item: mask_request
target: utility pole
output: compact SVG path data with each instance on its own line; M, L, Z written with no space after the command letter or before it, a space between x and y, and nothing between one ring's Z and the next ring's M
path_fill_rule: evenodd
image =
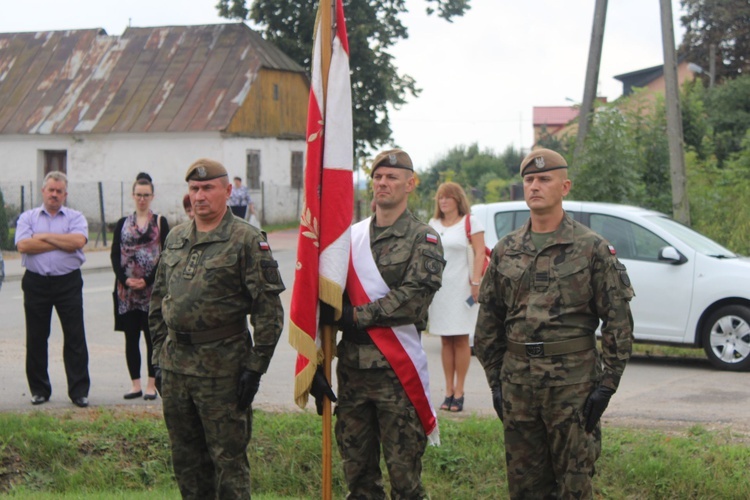
M670 173L672 192L672 203L673 215L676 220L686 225L690 225L689 204L686 191L686 173L683 149L684 145L681 110L677 77L677 68L671 0L660 0L664 62L664 73L666 89L667 134L668 138L670 162Z
M575 157L578 158L583 150L583 146L588 130L593 112L594 102L596 98L599 72L601 60L607 5L607 0L596 0L593 24L584 90L583 100L579 114L579 119L577 140L575 153Z

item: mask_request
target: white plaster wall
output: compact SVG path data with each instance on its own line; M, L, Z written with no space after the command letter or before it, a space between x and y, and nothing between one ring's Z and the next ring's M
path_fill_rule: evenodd
M250 192L266 223L277 223L298 219L297 190L291 188L290 164L292 151L304 151L304 140L292 141L268 138L223 137L218 133L156 133L146 134L79 135L62 137L42 136L0 136L0 183L7 205L20 206L20 186L24 184L26 208L40 204L39 188L43 177L43 150L66 150L69 185L69 205L84 212L90 221L100 221L98 182L102 183L105 217L110 224L132 210L131 188L137 174L142 171L148 172L153 179L155 187L154 210L167 216L171 224L184 220L181 197L187 192L184 174L190 164L198 158L207 157L221 162L227 167L230 177L238 175L245 179L247 150L259 150L261 155L261 180L264 185L265 201L259 192Z

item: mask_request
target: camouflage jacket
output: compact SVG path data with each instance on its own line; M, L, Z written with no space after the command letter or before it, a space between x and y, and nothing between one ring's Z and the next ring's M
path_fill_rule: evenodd
M374 215L370 227L370 234L372 255L383 279L391 290L384 297L369 303L356 307L357 325L361 330L373 326L394 326L414 324L420 332L426 328L428 308L436 292L440 287L444 264L443 251L439 236L431 227L416 218L406 209L395 223L376 236L373 228L375 221ZM340 360L350 366L362 368L380 368L391 367L374 344L364 345L343 342L339 345L337 353Z
M206 233L197 232L194 222L182 224L170 231L160 258L150 304L149 323L153 344L153 363L165 369L189 375L209 377L234 376L243 368L265 373L283 328L283 309L279 295L285 288L265 236L260 230L233 216L228 209L218 227ZM249 313L254 335L238 335L220 340L192 345L173 342L168 335L168 328L180 332L198 332L246 321Z
M543 387L567 385L595 381L616 390L631 352L633 324L629 303L634 294L625 268L613 254L607 241L566 214L559 228L549 236L541 251L536 249L531 239L530 222L499 241L492 253L491 261L480 289L480 309L475 334L475 352L486 372L490 386L500 385L500 381ZM557 356L526 358L506 351L507 340L519 343L560 341L594 334L601 318L602 352L595 349Z

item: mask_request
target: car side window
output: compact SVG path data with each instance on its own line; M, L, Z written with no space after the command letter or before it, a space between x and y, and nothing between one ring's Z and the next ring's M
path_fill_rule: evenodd
M614 246L619 258L659 262L658 255L661 248L669 246L667 242L650 231L632 222L616 217L600 214L591 214L589 220L591 229L605 238Z
M522 210L514 212L515 216L513 230L517 229L523 226L530 217L530 210Z
M500 212L496 213L494 219L497 237L498 241L506 235L524 225L530 216L530 210L522 210L516 211Z
M498 241L507 234L513 230L513 224L514 212L497 212L494 217L495 228Z

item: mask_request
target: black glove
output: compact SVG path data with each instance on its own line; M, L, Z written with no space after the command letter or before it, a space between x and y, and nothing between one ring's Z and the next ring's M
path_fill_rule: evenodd
M158 394L161 395L162 393L162 372L160 367L158 366L153 366L154 370L155 386L156 389Z
M354 318L354 309L352 305L348 302L344 302L342 305L342 314L340 319L339 324L342 330L352 329L356 329L356 324Z
M586 421L585 428L586 432L592 432L607 407L611 397L615 392L614 390L608 387L600 385L590 393L585 403L583 411L583 415Z
M315 399L317 414L322 416L324 397L326 395L331 402L336 402L337 398L326 378L323 370L321 366L318 366L314 375L310 389L310 393Z
M247 410L253 401L256 394L259 388L260 379L262 374L256 371L250 370L244 370L241 374L238 382L237 393L238 402L237 405L238 410L243 411Z
M333 307L325 303L320 302L320 325L336 325L337 323L335 319L334 320L335 311Z
M496 386L491 388L493 406L500 420L503 421L503 412L502 406L503 402L502 395L502 391L500 386Z

